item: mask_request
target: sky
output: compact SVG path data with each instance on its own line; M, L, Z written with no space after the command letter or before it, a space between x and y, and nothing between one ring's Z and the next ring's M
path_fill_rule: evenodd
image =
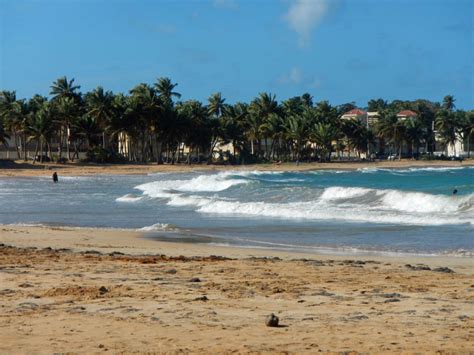
M474 0L173 0L0 0L0 90L17 90L17 96L29 98L35 94L48 95L51 83L60 76L73 77L84 93L100 85L109 91L126 93L138 83L154 83L158 77L170 77L185 100L194 99L205 101L213 92L221 92L227 103L252 100L260 92L274 93L279 101L308 92L316 101L329 100L334 106L352 101L363 108L371 98L411 100L422 98L440 102L445 95L454 95L458 109L474 109L474 42L473 38Z

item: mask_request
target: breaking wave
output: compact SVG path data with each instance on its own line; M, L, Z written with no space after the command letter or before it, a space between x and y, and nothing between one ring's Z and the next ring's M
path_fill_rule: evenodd
M392 189L377 189L358 187L333 186L324 188L314 187L305 190L296 188L289 191L281 188L272 190L265 195L260 189L242 189L230 197L218 194L237 186L245 186L254 182L264 184L268 181L262 172L233 171L209 175L202 175L186 180L171 180L157 181L136 186L146 196L153 198L166 199L167 206L182 207L186 206L200 213L287 219L332 220L341 220L355 222L382 223L408 225L473 224L473 216L474 194L459 196L438 195L420 192L404 191ZM287 179L274 179L273 183L284 181L295 181L294 176ZM276 204L276 197L282 197Z
M125 195L120 197L116 199L116 201L121 202L136 202L141 200L145 197L143 196L137 196L133 194L127 194Z

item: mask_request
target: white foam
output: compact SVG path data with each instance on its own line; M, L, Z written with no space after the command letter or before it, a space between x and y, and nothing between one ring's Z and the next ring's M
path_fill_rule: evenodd
M435 195L418 192L407 192L396 190L388 190L383 193L382 201L384 206L387 208L404 212L415 212L426 213L439 212L443 213L456 212L462 208L465 209L470 204L472 208L473 195L461 196L457 196Z
M185 183L177 187L176 190L180 191L195 192L214 192L223 191L228 189L233 186L238 185L246 184L250 182L250 181L242 179L226 179L231 174L227 173L220 173L215 175L201 175L197 177L192 179Z
M156 231L169 231L176 230L176 227L173 226L169 224L163 223L157 223L150 226L146 226L138 229L138 231L143 231L147 232Z
M228 172L217 173L219 174L207 175L200 175L189 180L168 180L156 181L139 185L134 188L141 190L146 195L153 198L172 198L175 192L218 192L226 190L234 186L251 183L249 180L241 179L233 179L228 177L235 174Z
M141 200L145 197L143 196L137 196L133 194L127 194L125 195L120 197L115 200L118 202L136 202Z
M154 198L166 199L169 206L180 207L186 206L193 207L199 213L221 214L288 219L337 220L357 222L412 225L474 224L474 194L463 196L457 196L435 195L426 193L396 190L373 189L360 187L349 187L337 186L329 187L308 195L303 201L279 202L254 201L250 202L226 199L216 194L235 186L251 183L251 179L237 178L241 176L261 175L267 172L241 171L234 171L202 175L186 180L172 180L156 181L140 185L135 188L143 191L144 195ZM214 195L192 194L214 192ZM134 197L126 195L122 198L129 199Z
M356 197L364 195L375 190L365 188L355 187L342 187L336 186L334 187L330 187L325 189L320 197L323 200L328 200L347 199Z

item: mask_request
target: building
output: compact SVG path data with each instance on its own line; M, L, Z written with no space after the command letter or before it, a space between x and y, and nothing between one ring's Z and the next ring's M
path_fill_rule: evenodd
M417 118L418 114L415 112L411 110L403 110L397 113L397 118L399 121L412 120Z
M363 110L356 108L355 108L343 114L341 117L342 120L351 120L358 121L364 124L365 125L367 125L367 112Z
M367 119L368 125L369 127L373 127L377 124L380 117L379 113L377 111L373 111L371 112L367 112Z

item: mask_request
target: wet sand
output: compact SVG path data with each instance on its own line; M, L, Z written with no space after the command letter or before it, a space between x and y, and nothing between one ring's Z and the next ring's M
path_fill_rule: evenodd
M206 171L244 170L275 171L300 171L330 169L341 170L352 170L364 168L398 168L421 167L451 167L474 166L474 160L470 159L461 163L456 161L416 161L412 160L369 162L360 162L302 163L298 165L294 163L274 164L238 165L184 165L186 164L172 165L140 164L103 164L99 165L74 163L66 164L42 164L38 163L34 164L18 161L13 164L0 165L0 177L24 177L51 176L53 171L57 171L60 176L76 176L102 174L148 174L153 173Z
M133 231L39 227L0 226L0 353L65 352L148 352L239 353L318 352L469 353L474 349L474 267L472 258L370 257L339 257L271 251L152 241ZM281 327L265 327L265 317L271 313L279 316Z

